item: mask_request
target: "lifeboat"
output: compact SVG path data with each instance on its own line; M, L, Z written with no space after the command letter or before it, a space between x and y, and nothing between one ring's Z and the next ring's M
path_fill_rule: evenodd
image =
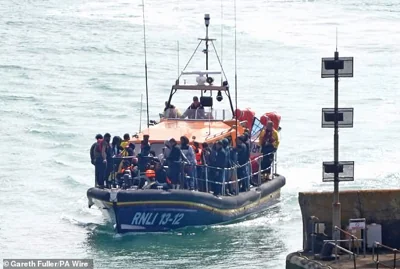
M257 136L263 127L250 108L235 110L231 98L228 81L224 74L220 84L214 81L213 75L219 75L224 72L210 70L186 71L186 66L171 88L170 94L164 107L160 107L160 122L147 120L148 126L142 130L139 126L139 131L129 142L133 144L138 158L131 156L112 157L111 167L119 167L118 164L125 169L111 174L107 181L107 186L96 186L87 190L88 206L96 206L109 218L118 233L137 232L160 232L192 227L231 223L258 216L279 200L281 188L287 183L285 177L272 170L269 179L262 180L258 165L261 156ZM181 137L186 137L191 145L195 142L202 146L212 148L224 141L231 141L234 148L236 144L236 138L244 134L246 128L251 131L251 161L245 163L246 167L251 165L254 178L253 183L248 173L235 164L228 168L215 167L211 161L205 165L199 164L196 159L179 156L174 160L165 161L166 144L178 142ZM188 107L186 103L182 112L178 108L179 98L173 98L178 91L186 91L193 95L193 103ZM280 116L272 111L261 116L264 125L270 120L274 122L275 128L279 128ZM224 99L229 102L230 110L217 113L218 104ZM153 154L141 144L146 138ZM197 75L197 79L180 79L181 76L192 76ZM244 122L243 126L237 126L237 120ZM211 42L212 39L202 39L201 42Z

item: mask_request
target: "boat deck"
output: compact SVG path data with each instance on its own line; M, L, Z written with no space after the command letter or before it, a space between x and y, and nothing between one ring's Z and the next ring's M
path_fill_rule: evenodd
M328 261L323 261L315 259L311 253L303 253L301 254L309 259L316 261L322 264L330 267L336 269L372 268L395 268L394 263L394 257L393 253L387 253L379 253L379 261L380 265L377 267L377 263L373 260L376 259L376 254L373 258L372 253L366 253L365 257L361 252L357 257L356 255L356 267L354 266L354 262L353 257L351 257L347 254L340 255L338 260ZM396 264L399 268L400 264L400 257L397 256Z

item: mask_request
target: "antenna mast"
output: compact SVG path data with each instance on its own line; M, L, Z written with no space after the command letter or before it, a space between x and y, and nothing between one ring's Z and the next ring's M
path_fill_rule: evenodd
M235 62L235 113L236 114L238 106L237 97L238 93L237 95L237 39L236 20L236 0L234 0L234 18L235 22L234 26L235 32L234 36L235 40L235 44L234 46L235 52L234 56ZM236 119L236 125L238 125L238 117L235 115ZM238 132L237 134L238 128L238 126L236 126L236 139L238 134Z
M142 102L143 98L143 94L141 94L140 110L140 118L139 129L139 133L141 132L142 118L142 112L143 100Z
M177 63L178 67L177 65L178 71L177 69L178 74L177 72L178 78L180 75L180 60L179 56L180 57L179 53L180 49L179 46L179 41L177 41Z
M146 94L146 99L147 117L147 126L149 129L150 124L149 113L149 103L148 84L147 65L147 54L146 37L145 18L145 7L144 0L142 0L142 7L143 21L143 25L144 43L144 48L145 66L145 76Z
M208 33L208 29L210 21L210 17L209 14L205 14L204 17L206 29L206 39L205 37L206 45L206 49L204 51L206 55L206 70L208 70L208 46L209 48L208 40L209 42ZM208 77L208 74L206 74L206 77Z
M338 49L338 29L336 26L336 52Z
M223 59L223 1L221 0L221 65L222 67ZM221 70L221 84L223 81L223 75Z

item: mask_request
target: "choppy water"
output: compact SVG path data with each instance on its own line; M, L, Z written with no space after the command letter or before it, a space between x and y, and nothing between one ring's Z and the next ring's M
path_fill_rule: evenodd
M73 0L21 1L3 0L0 6L0 133L2 137L0 171L0 258L94 258L98 268L257 268L283 268L286 253L302 248L301 217L297 201L297 191L331 189L331 185L321 183L321 162L332 159L332 130L320 128L321 108L333 106L333 80L320 78L320 57L331 57L335 48L335 31L338 26L340 56L355 56L355 77L340 80L340 106L355 108L355 127L340 132L340 159L356 161L356 182L342 184L340 188L396 188L400 182L399 150L400 114L400 54L398 48L400 41L400 4L393 0L301 1L237 1L239 107L252 107L260 114L274 109L282 114L283 138L279 153L279 171L288 178L280 204L258 219L238 224L201 230L191 229L182 233L116 236L97 210L87 208L86 191L93 183L93 169L89 161L88 150L96 133L110 132L114 135L137 131L139 126L140 96L144 91L144 63L141 8L141 1L112 0ZM221 1L167 1L153 0L146 3L148 56L151 118L156 118L177 74L177 39L180 39L180 68L197 45L197 38L204 36L203 13L211 13L210 34L221 39ZM223 0L223 63L232 84L234 78L233 21L233 1ZM188 100L180 99L177 104L186 104Z

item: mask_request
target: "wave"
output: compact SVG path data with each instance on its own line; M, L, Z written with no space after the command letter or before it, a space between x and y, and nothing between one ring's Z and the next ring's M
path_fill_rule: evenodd
M25 101L38 102L39 100L34 96L30 96L12 95L1 95L2 100L9 101Z
M27 70L32 71L36 71L40 70L40 69L28 67L21 66L19 65L0 65L0 69L13 70L20 70L29 71Z
M31 134L36 135L47 137L53 137L59 139L64 139L75 138L79 136L80 134L77 133L67 132L53 131L30 128L26 131Z

